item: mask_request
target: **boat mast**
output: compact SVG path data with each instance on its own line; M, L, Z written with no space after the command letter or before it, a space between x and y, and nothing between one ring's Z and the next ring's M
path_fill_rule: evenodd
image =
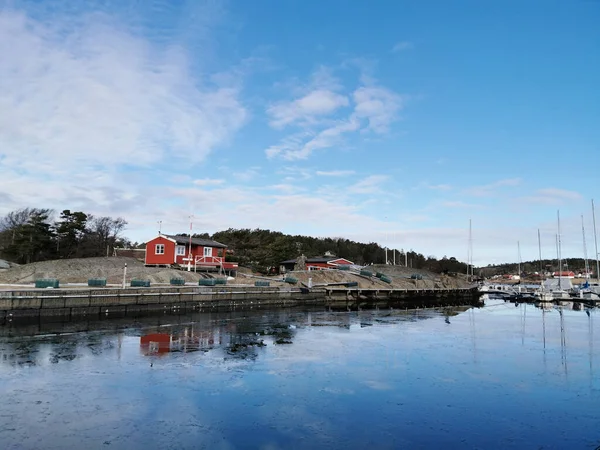
M541 244L540 230L539 229L537 230L538 234L538 249L539 255L540 273L539 271L540 277L540 289L543 290L544 280L544 276L542 259Z
M521 276L522 272L521 267L521 256L520 247L520 243L519 241L517 242L518 246L518 266L519 284L519 292L521 292Z
M467 279L468 281L472 281L473 276L472 265L472 221L473 220L469 219L469 232L468 245L467 266Z
M470 267L471 273L470 271L471 278L471 282L473 279L474 270L473 263L473 248L472 243L473 245L472 238L472 221L473 220L469 219L469 243L470 263Z
M541 244L540 231L538 228L537 232L538 236L538 246L539 256L540 272L540 276L544 275L543 274L543 266L542 259Z
M600 282L600 260L599 262L600 253L598 253L597 231L596 228L595 210L594 207L594 201L593 198L591 202L592 204L593 223L594 231L595 248L596 270L596 276L597 282Z
M557 251L559 263L559 289L562 290L562 265L561 244L560 222L560 214L558 210L557 213L557 224L558 228L557 241Z
M586 275L585 274L586 281L589 277L589 262L588 258L586 240L584 222L584 218L582 214L581 217L582 229L583 243L584 259Z

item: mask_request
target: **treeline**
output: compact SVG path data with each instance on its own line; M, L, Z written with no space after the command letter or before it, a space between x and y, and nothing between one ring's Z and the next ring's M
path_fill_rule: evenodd
M352 261L357 265L385 264L385 248L375 243L362 243L342 238L320 238L298 235L289 235L274 231L257 229L230 229L210 235L206 233L193 235L197 237L210 238L228 245L228 249L233 251L231 255L226 256L228 260L238 262L241 266L250 267L256 270L266 272L271 268L278 268L280 263L285 260L294 259L303 254L309 258L313 257L322 256L327 252ZM432 256L427 257L412 250L406 251L406 258L404 250L396 249L396 264L403 265L406 259L409 267L430 270L436 272L453 272L466 273L466 264L452 258L444 257L439 260ZM388 249L388 261L393 262L393 249Z
M25 208L11 212L0 219L0 258L21 264L54 259L101 256L112 255L114 248L129 245L128 241L120 236L127 223L123 218L98 217L79 211L63 210L55 221L55 212L51 209Z
M541 261L528 261L520 263L521 275L525 275L538 273L559 272L559 262L555 259L552 260L546 259ZM505 263L503 264L491 265L478 269L481 276L488 277L496 275L515 274L519 274L519 263ZM562 260L562 271L572 271L576 274L585 272L586 265L584 258L566 258ZM590 271L595 273L596 269L596 260L591 258L588 262Z
M57 216L52 209L24 208L10 213L0 219L0 258L21 264L47 260L102 256L112 256L115 247L144 248L144 244L132 243L121 235L127 223L123 218L99 217L80 211L64 210ZM289 235L274 231L257 229L230 229L212 234L205 233L192 236L213 239L228 245L227 260L265 273L278 268L282 261L296 258L302 254L308 257L324 256L328 252L352 261L358 265L385 264L386 249L375 243L362 243L342 238L320 238L298 235ZM409 267L437 272L447 272L466 273L466 265L452 257L439 259L410 250L395 249L396 263L404 266L405 259ZM393 262L394 250L388 249L388 262Z

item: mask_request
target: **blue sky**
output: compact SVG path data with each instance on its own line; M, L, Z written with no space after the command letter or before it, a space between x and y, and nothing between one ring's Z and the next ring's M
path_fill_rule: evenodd
M469 218L473 225L473 258L475 265L517 260L517 240L524 260L537 258L537 229L541 230L543 255L555 255L556 214L560 209L564 256L583 257L581 218L583 214L589 256L594 255L591 198L599 202L600 137L600 1L409 2L220 1L110 0L81 2L0 0L0 215L24 206L49 207L124 217L129 223L127 235L138 242L152 238L161 220L163 232L187 231L192 213L195 231L213 232L228 228L265 228L296 234L342 237L422 252L426 255L467 257Z

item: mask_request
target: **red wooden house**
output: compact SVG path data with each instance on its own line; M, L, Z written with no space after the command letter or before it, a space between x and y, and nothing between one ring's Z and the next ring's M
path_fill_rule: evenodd
M161 234L146 243L145 265L150 266L171 266L175 264L195 269L220 268L230 271L238 268L237 263L225 262L226 245L209 239L192 238L185 236Z

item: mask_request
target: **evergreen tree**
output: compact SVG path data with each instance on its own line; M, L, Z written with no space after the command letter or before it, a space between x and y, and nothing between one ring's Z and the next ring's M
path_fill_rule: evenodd
M69 210L63 210L60 216L60 220L55 225L58 240L57 245L57 252L60 257L67 258L82 256L79 251L79 245L83 238L86 232L86 227L88 219L88 215L80 211L72 212Z
M5 248L3 252L10 259L18 263L23 264L49 259L54 256L53 245L54 236L55 236L49 221L51 210L37 209L32 209L26 223L13 227L10 231L12 238L12 242Z

